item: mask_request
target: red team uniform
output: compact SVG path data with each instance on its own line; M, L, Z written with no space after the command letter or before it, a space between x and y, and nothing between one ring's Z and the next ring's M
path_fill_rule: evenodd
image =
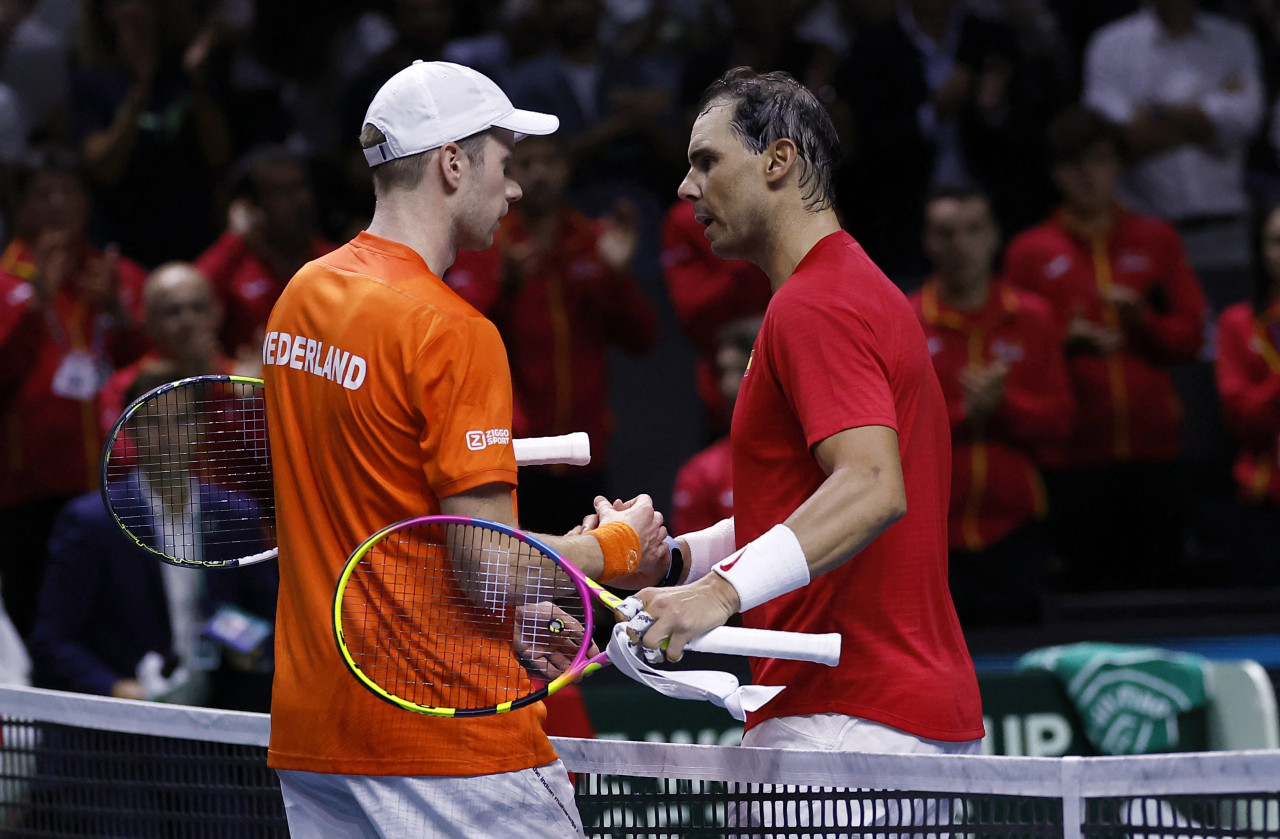
M1046 499L1036 457L1046 445L1062 440L1069 432L1073 406L1056 321L1043 299L993 281L986 304L975 312L952 309L941 299L936 280L931 280L910 298L924 328L935 368L946 399L952 434L952 482L948 520L950 548L961 551L980 551L1004 539L1025 523L1045 516ZM1000 407L979 428L966 415L959 373L967 368L984 367L999 359L1009 366Z
M252 251L243 237L233 232L226 232L195 260L195 265L208 278L224 308L223 326L220 335L224 352L234 357L242 347L248 346L256 349L261 345L262 334L273 306L290 278L278 275ZM318 258L334 250L335 245L317 237L311 243L311 258Z
M1116 207L1114 224L1105 237L1087 238L1077 231L1061 211L1048 221L1019 235L1010 243L1005 256L1005 279L1015 286L1043 296L1064 321L1078 315L1096 323L1125 330L1126 346L1111 355L1075 353L1067 361L1078 406L1072 434L1065 444L1047 451L1048 462L1055 466L1098 466L1121 461L1171 461L1179 455L1178 432L1183 410L1166 367L1193 359L1201 346L1206 302L1176 232L1167 222ZM1142 328L1122 323L1114 305L1102 301L1099 292L1113 285L1128 286L1148 300L1148 315Z
M1061 211L1048 221L1015 237L1005 255L1005 279L1015 286L1043 295L1066 326L1075 317L1122 335L1122 346L1109 353L1068 338L1067 363L1077 410L1069 439L1045 451L1052 537L1062 561L1061 587L1081 591L1146 588L1179 584L1191 501L1179 456L1183 408L1168 368L1194 359L1202 343L1206 303L1177 233L1167 222L1114 207L1111 227L1090 236ZM1130 288L1140 300L1131 318L1118 304L1104 298L1118 287Z
M23 371L25 378L6 415L3 438L0 442L0 462L5 466L0 478L0 508L41 499L74 496L96 488L103 436L99 420L99 389L107 372L138 357L147 347L141 328L131 326L121 331L105 320L75 292L76 278L74 271L55 294L35 351L34 363ZM117 258L121 301L136 324L141 322L141 291L146 275L145 269L124 257ZM15 239L0 258L0 269L18 279L26 280L35 274L35 266L27 246ZM81 391L67 374L75 359L83 358L95 366L94 374L101 377L91 385L92 391ZM87 270L88 263L101 254L86 244L78 271ZM32 300L20 299L19 309L35 304Z
M948 592L945 514L948 500L950 446L946 405L931 363L922 329L908 302L847 233L840 230L817 243L770 302L734 411L732 440L736 538L739 548L784 520L820 486L827 477L811 454L811 447L842 430L873 425L896 429L906 489L907 514L852 559L803 586L743 614L746 626L806 632L840 632L845 668L773 659L752 659L754 682L790 686L747 720L748 729L771 717L833 712L875 721L921 737L951 742L979 739L984 734L976 675Z

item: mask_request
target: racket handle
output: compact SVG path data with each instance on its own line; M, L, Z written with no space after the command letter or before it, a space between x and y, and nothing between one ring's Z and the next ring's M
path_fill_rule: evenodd
M590 438L585 432L575 432L567 435L532 438L519 438L512 441L517 463L521 466L528 466L554 464L565 464L579 466L584 466L590 463Z
M837 633L818 634L733 627L718 627L687 643L686 648L703 652L809 661L834 666L839 662L841 647L841 636Z

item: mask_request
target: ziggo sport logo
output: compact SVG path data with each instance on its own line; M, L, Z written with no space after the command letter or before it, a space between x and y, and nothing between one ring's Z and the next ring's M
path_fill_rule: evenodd
M509 429L491 429L486 431L476 430L466 432L466 442L468 450L479 451L493 445L505 445L510 443L511 433Z

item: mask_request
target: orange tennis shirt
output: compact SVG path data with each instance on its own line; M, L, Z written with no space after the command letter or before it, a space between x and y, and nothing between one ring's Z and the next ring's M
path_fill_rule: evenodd
M289 283L270 315L262 354L278 523L280 585L269 763L274 768L343 774L456 776L497 773L544 765L557 757L541 727L545 713L541 703L506 714L471 719L422 716L393 706L364 688L345 667L335 642L331 613L336 581L348 555L371 534L401 519L440 512L439 499L489 483L517 484L516 462L510 441L512 390L505 350L494 326L453 292L406 246L362 232L345 246L305 266Z

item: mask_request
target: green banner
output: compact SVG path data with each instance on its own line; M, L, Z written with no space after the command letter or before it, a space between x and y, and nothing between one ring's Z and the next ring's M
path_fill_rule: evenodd
M1084 643L1040 649L1024 655L1017 663L1018 669L1046 671L1059 678L1082 723L1090 743L1101 753L1111 755L1145 754L1186 749L1187 738L1182 730L1183 720L1191 713L1205 709L1208 700L1205 682L1205 658L1152 648L1098 643Z

